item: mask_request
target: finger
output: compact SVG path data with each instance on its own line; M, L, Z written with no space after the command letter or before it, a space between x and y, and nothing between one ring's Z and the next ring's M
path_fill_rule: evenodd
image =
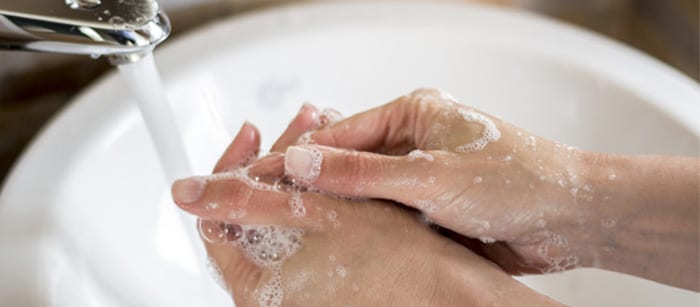
M402 96L387 104L355 115L318 130L310 135L314 143L334 147L352 149L363 151L378 151L384 149L389 149L406 147L415 148L416 138L415 132L419 113L424 111L420 104L421 98L430 93L438 95L438 90L418 90L406 96Z
M453 154L439 151L431 152L413 151L410 155L400 156L391 156L372 153L341 150L323 146L306 145L289 147L285 156L285 171L287 175L301 183L331 194L363 198L377 198L393 200L416 208L425 212L432 210L437 202L431 201L443 194L440 174L447 173L444 165L455 165L456 158Z
M283 133L277 140L272 147L270 151L273 152L281 152L285 151L287 147L296 143L300 136L309 131L318 128L321 124L319 111L316 107L310 104L304 104L298 113Z
M251 179L239 172L229 172L205 176L188 178L176 181L173 185L172 194L176 204L182 209L203 219L207 220L238 224L256 224L306 228L318 226L318 222L322 220L329 205L338 201L315 193L305 193L277 188L273 185Z
M259 132L255 126L248 122L245 122L236 136L217 163L214 169L215 173L239 167L244 166L254 159L258 154L260 146L260 136Z

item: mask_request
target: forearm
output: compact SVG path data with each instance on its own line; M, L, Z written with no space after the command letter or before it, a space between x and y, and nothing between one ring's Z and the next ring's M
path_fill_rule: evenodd
M597 229L595 243L589 254L589 265L629 274L696 291L700 289L699 249L700 239L699 219L700 195L700 158L662 156L643 156L637 157L593 154L587 154L586 163L592 165L587 176L593 188L594 201L591 205L589 216L598 218L598 223L593 219L592 227Z

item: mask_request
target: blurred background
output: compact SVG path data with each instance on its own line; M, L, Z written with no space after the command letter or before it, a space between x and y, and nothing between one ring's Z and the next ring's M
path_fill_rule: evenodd
M631 46L655 57L696 80L700 77L699 66L699 0L452 0L480 3L518 10L525 10L548 16L589 29ZM80 91L112 68L105 59L93 60L88 57L0 51L0 184L4 179L13 163L32 138L46 122ZM160 0L161 5L166 9L173 23L173 38L191 30L219 19L271 6L304 1L300 0Z

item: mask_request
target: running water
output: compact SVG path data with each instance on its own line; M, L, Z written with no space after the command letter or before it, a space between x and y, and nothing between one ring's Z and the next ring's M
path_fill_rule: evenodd
M177 179L192 176L193 170L189 160L173 113L151 52L138 61L133 63L117 66L139 108L152 142L156 150L168 187ZM198 234L195 230L195 219L173 206L169 209L177 211L181 221L181 229L171 229L177 233L186 233L189 239L187 243L196 256L201 258L205 256ZM204 268L204 263L193 264L201 272Z
M179 178L183 178L194 174L181 139L181 135L176 123L175 118L164 89L151 52L140 60L134 63L118 66L121 73L138 105L157 153L167 181L169 184Z

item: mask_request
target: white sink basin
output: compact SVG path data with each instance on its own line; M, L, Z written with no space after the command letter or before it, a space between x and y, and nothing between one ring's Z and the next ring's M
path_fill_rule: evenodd
M518 12L467 5L406 3L335 3L283 8L220 22L167 45L155 54L196 171L207 174L231 136L246 118L260 126L267 148L305 100L350 114L377 105L420 86L441 87L463 101L544 136L586 149L622 153L642 153L698 155L700 130L700 90L698 84L655 60L603 38L553 21ZM201 253L190 248L167 191L155 153L136 108L119 77L111 74L86 91L50 124L14 168L0 195L0 306L223 306L230 304L225 294L198 271ZM581 270L557 275L522 278L527 284L568 304L583 306L697 306L698 294L630 277L593 270Z

